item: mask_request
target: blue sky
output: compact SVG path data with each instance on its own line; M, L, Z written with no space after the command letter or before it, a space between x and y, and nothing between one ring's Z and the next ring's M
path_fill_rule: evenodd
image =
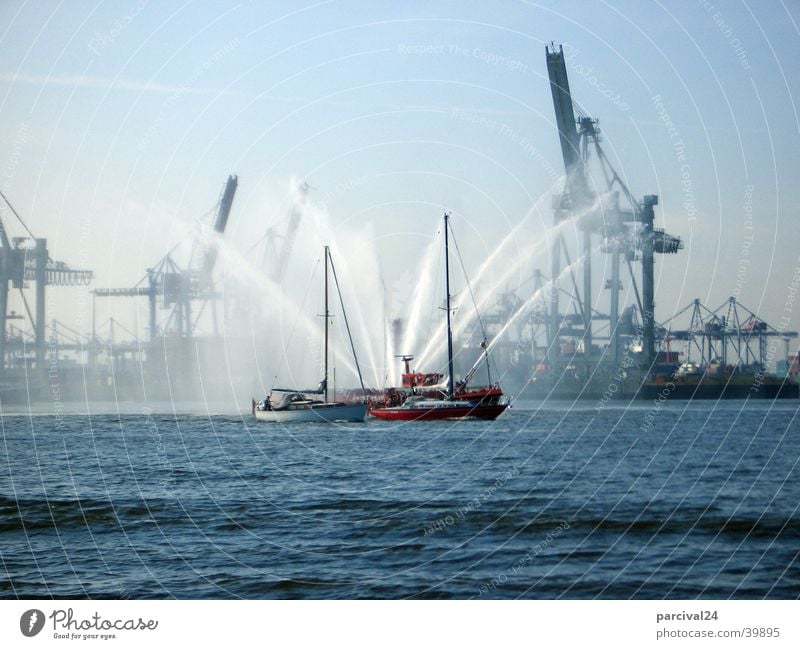
M54 257L95 269L98 286L130 286L212 206L229 172L241 178L227 237L239 249L286 220L292 179L306 179L333 232L365 231L374 243L385 285L407 294L423 247L435 233L443 206L451 211L468 257L478 266L538 200L539 208L502 259L520 270L505 284L524 293L531 264L548 269L548 258L520 259L526 241L546 240L553 220L548 208L561 163L544 58L545 42L566 43L573 96L586 112L599 120L605 150L635 195L659 194L658 225L685 239L685 251L657 262L657 318L663 320L696 297L715 307L732 294L776 324L785 315L796 330L800 320L786 304L800 252L798 77L800 8L792 2L680 2L243 2L239 3L73 2L5 2L0 5L0 185L38 236L47 236ZM0 213L11 234L21 234L8 210ZM665 113L676 127L671 134L664 125Z

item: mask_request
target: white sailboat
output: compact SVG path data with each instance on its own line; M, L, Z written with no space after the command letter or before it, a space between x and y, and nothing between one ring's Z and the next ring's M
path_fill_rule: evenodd
M328 288L329 284L328 277L329 265L332 270L353 356L362 390L362 395L365 394L363 381L338 284L335 268L330 253L329 246L324 246L325 260L324 347L324 376L317 390L287 390L275 388L263 401L252 400L252 413L258 420L278 423L311 422L365 422L368 406L365 396L362 402L352 403L329 401L328 385L329 329L330 314L329 309Z

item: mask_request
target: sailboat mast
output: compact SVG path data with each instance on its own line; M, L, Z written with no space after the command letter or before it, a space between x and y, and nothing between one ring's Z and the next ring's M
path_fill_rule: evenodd
M326 244L324 248L325 256L324 309L324 317L325 321L324 328L324 377L323 381L325 402L328 403L328 367L329 323L328 285L328 270L329 248Z
M447 338L448 370L448 398L452 398L454 394L454 369L453 350L451 320L451 307L450 302L451 298L450 289L449 262L449 246L448 227L449 213L445 212L444 217L445 264L446 296Z

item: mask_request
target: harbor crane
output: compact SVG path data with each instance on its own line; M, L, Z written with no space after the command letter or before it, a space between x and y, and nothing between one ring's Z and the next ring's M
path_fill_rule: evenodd
M654 254L676 254L684 245L679 238L654 227L655 217L654 208L658 203L657 195L647 195L640 201L635 198L610 163L602 149L598 121L588 116L574 103L569 85L563 47L552 44L545 47L548 72L566 178L563 193L553 201L556 224L574 218L582 239L583 271L582 292L578 290L578 283L574 282L575 298L579 305L579 317L570 319L568 332L559 311L559 287L555 284L561 273L561 251L568 255L563 235L558 234L552 248L551 265L552 286L548 327L548 355L551 363L559 353L561 337L568 333L577 333L583 344L584 354L587 359L592 355L593 342L592 319L598 317L592 305L593 295L591 258L595 239L599 239L602 251L612 255L610 289L609 335L614 362L620 358L620 268L623 258L628 268L641 317L642 365L651 366L656 358L655 339ZM606 187L604 192L596 192L589 173L590 156L597 161ZM638 258L641 262L641 294L638 287L632 264ZM623 209L620 205L620 192L630 207Z
M45 337L46 327L46 290L48 286L86 286L93 280L93 271L75 269L64 262L54 260L50 255L46 238L37 238L21 217L4 193L0 191L0 197L8 209L17 219L28 235L9 238L4 222L0 217L0 375L7 377L6 355L10 352L25 357L25 363L28 364L26 353L30 346L26 344L23 335L8 337L7 320L27 320L33 332L34 365L43 385L46 375L46 363L47 345ZM9 313L9 292L18 289L24 309L24 315ZM26 291L32 282L34 286L34 307L32 310Z
M717 364L722 368L746 368L755 367L760 371L765 371L770 357L768 350L768 340L778 338L786 341L798 338L798 332L779 330L769 324L755 313L737 301L736 297L732 297L715 309L709 309L698 299L679 311L663 324L667 325L683 314L691 311L691 317L688 329L680 330L669 330L667 335L670 340L686 342L686 363L693 363L697 357L696 364L702 366Z
M180 338L191 338L206 305L211 302L215 335L217 333L216 294L212 278L218 255L217 239L224 234L238 185L238 176L229 175L219 199L210 237L199 233L194 239L188 265L184 269L176 262L173 256L180 243L164 255L155 266L148 268L145 275L132 288L103 288L93 290L94 297L146 297L148 301L148 330L151 343L172 329ZM169 310L169 314L160 327L157 316L159 298L163 309ZM192 302L200 302L200 308L193 314Z
M306 209L308 200L308 193L311 187L307 182L303 182L297 189L297 195L292 204L284 234L280 234L273 225L265 233L266 245L263 252L269 266L269 277L279 285L283 281L303 215ZM276 239L283 237L283 241L280 251L276 250Z

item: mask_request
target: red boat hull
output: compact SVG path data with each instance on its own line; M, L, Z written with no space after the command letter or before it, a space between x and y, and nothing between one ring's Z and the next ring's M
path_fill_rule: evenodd
M370 409L369 414L379 419L393 421L421 421L451 419L474 418L489 420L494 420L508 408L508 404L501 404L497 405L477 405L471 408L462 406L444 407L425 407L415 408L393 407L374 407Z

